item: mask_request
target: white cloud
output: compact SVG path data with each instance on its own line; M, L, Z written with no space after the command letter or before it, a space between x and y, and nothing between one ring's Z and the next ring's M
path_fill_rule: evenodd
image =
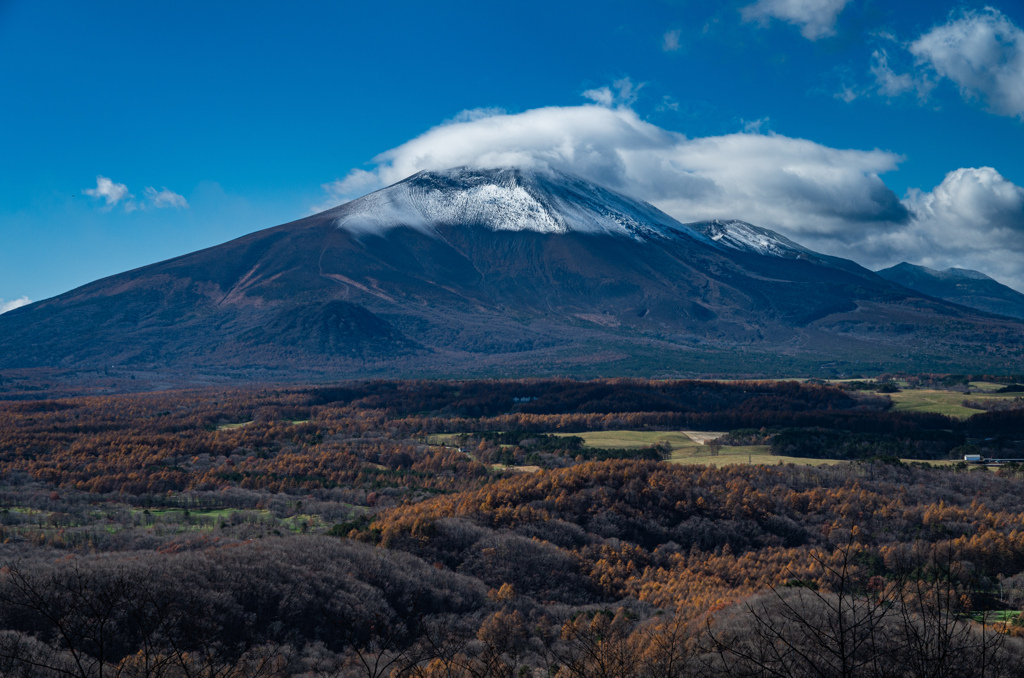
M131 196L126 185L114 182L110 179L101 175L97 175L96 181L98 185L93 189L85 189L81 192L95 198L100 198L104 200L107 207L113 207L126 198L130 200Z
M582 93L584 97L601 106L610 107L613 105L615 97L608 85L603 87L587 90Z
M1024 32L998 10L990 7L981 12L967 11L943 25L934 28L910 44L908 49L917 59L919 64L931 69L940 76L949 79L958 86L963 97L968 100L979 99L985 101L990 111L1002 115L1024 118Z
M188 204L185 198L181 195L169 190L164 186L159 192L153 187L146 187L144 193L149 205L157 209L170 207L179 208L187 208Z
M763 118L751 121L742 120L744 133L759 134L766 130L770 120L769 116Z
M446 121L442 124L448 124L464 122L471 122L480 119L506 113L505 109L493 107L483 107L481 108L469 109L462 111L452 118Z
M871 71L875 78L879 92L886 96L898 96L914 89L915 85L913 77L909 74L896 74L888 64L888 56L885 50L875 50L872 55Z
M692 139L647 123L626 105L610 108L606 98L603 105L540 108L517 114L495 115L463 123L442 125L376 157L373 170L353 170L344 178L325 185L331 206L401 180L423 169L443 169L458 166L552 168L563 170L653 203L683 222L711 218L740 218L799 237L820 234L846 242L854 230L873 229L884 223L906 221L907 211L878 175L895 169L902 158L890 152L834 149L807 140L753 132ZM605 87L613 100L635 95L635 89L619 81L616 93Z
M123 205L124 210L129 213L138 210L170 208L188 208L188 203L184 197L164 187L159 191L153 187L146 187L144 191L145 201L137 201L126 185L114 182L109 178L98 175L96 189L83 189L83 194L105 200L104 211L108 211L119 204Z
M644 83L635 86L628 77L613 82L611 87L605 86L584 91L582 96L601 106L608 107L616 106L623 107L629 107L636 101L640 90L644 87Z
M669 95L663 95L661 102L654 108L655 112L667 112L665 111L679 112L680 108L680 104Z
M915 189L909 190L903 201L913 215L906 224L892 229L863 234L862 238L850 244L852 255L858 262L875 269L906 261L939 269L958 267L979 270L1019 290L1024 290L1024 272L1020 265L1024 252L1024 189L1012 183L991 167L957 169L949 173L939 185L927 192Z
M497 114L439 126L376 157L371 170L353 170L343 179L324 185L329 200L323 209L401 180L421 170L460 166L548 168L560 169L652 203L683 222L714 218L739 218L780 232L817 251L849 258L875 270L904 260L936 268L955 266L980 270L1024 292L1024 190L989 167L957 169L930 191L910 190L901 202L878 176L896 169L902 157L888 151L836 149L810 141L760 131L756 121L745 132L693 139L646 122L627 106L585 105L536 109L517 114Z
M850 0L757 0L759 1L740 10L744 21L756 21L763 25L767 25L769 18L775 18L800 27L801 35L810 40L815 40L835 34L835 25L838 17Z
M935 84L934 80L926 73L920 71L914 72L898 73L889 65L889 53L884 49L879 49L872 53L870 70L875 79L875 91L886 97L897 97L911 92L915 93L920 101L926 101Z
M860 92L854 88L844 84L841 91L833 94L834 98L842 100L846 103L850 103L855 100L860 96Z
M25 296L9 301L0 298L0 314L8 312L26 305L30 304L31 300Z
M681 46L680 40L681 34L681 29L675 29L667 32L663 35L662 49L665 51L678 51Z
M918 218L934 223L955 224L982 223L987 229L1005 232L1015 231L1024 234L1024 189L1005 179L998 171L990 167L962 168L947 174L942 183L929 193L913 191L908 195L908 201ZM957 247L967 245L965 241L957 243Z

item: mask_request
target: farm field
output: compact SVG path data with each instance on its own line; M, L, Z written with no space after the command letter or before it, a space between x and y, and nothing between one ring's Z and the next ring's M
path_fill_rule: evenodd
M993 610L984 612L976 612L971 615L972 619L978 622L983 622L989 624L1011 624L1021 616L1021 612L1017 610Z
M213 429L217 431L226 431L235 430L249 426L254 423L252 420L242 421L243 422L217 424ZM308 422L308 419L286 419L281 422L290 425L300 425Z
M129 508L129 512L134 520L138 520L147 526L158 522L174 526L178 531L201 530L210 530L219 525L246 523L266 525L270 528L284 528L295 533L311 527L326 528L331 526L324 524L318 515L298 513L280 520L267 509L252 509L242 510L231 508L202 509L166 508L140 509Z
M215 428L215 430L220 431L227 431L239 429L249 425L253 422L251 420L242 422L218 424Z
M894 411L920 412L935 413L963 419L978 413L980 410L964 407L962 403L965 399L981 401L990 400L1011 400L1021 394L1012 394L971 393L966 395L962 393L942 390L917 389L888 394L894 402Z
M573 434L555 434L564 436L575 435L584 439L585 446L603 448L637 449L659 443L670 443L672 450L668 462L679 464L700 464L719 467L731 464L747 464L768 465L789 464L816 466L848 462L843 460L773 455L768 445L741 446L719 446L716 456L712 454L712 447L703 443L723 436L725 432L689 431L632 431L620 430L588 432ZM928 460L900 459L905 463L925 462L937 466L944 466L956 463L956 460Z
M739 464L770 465L787 464L814 466L851 463L846 460L771 455L770 446L720 446L717 455L712 456L710 447L702 445L675 450L668 462L679 464L701 464L720 467L730 464ZM926 460L900 459L905 463L919 463L923 461L934 466L944 466L956 463L956 460Z
M642 431L615 430L611 431L597 431L569 434L555 434L563 437L573 435L583 438L586 446L604 448L635 449L661 443L668 443L674 451L685 448L692 448L698 446L704 441L719 437L725 434L720 432L672 431Z
M988 392L995 392L1007 385L1005 384L992 382L978 381L971 381L968 385L972 390Z
M440 434L432 434L426 437L426 442L430 445L449 446L457 444L459 437L464 434L458 433L444 433Z
M790 463L817 466L837 462L833 460L789 457L772 455L769 446L765 445L749 446L720 446L717 455L712 456L712 447L703 445L695 447L674 451L669 461L673 463L684 464L701 464L719 467L730 464L742 464L773 465Z
M790 463L809 465L819 465L836 462L832 460L789 457L772 455L768 445L748 446L719 446L717 455L712 456L712 447L703 443L721 437L725 432L689 431L601 431L576 434L583 438L586 446L631 449L666 442L672 446L669 462L685 464L701 464L719 467L729 464L743 463L770 465Z

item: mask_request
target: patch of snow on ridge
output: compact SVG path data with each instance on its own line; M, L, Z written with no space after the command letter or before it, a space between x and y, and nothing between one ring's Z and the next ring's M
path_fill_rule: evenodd
M975 270L952 267L938 272L941 277L953 279L984 280L994 280L984 273Z
M379 232L400 226L406 226L430 232L438 225L480 226L496 231L533 231L549 234L573 232L613 234L641 240L653 237L675 237L681 235L706 242L710 241L650 205L613 192L575 177L557 171L541 172L518 169L489 170L457 168L444 171L424 171L394 185L338 207L337 226L358 232Z
M339 208L342 213L337 220L338 227L342 227L359 232L380 232L403 225L419 229L429 228L429 223L421 212L415 208L407 187L400 184L368 195Z
M767 256L784 257L788 258L803 255L813 254L812 252L776 232L736 220L726 221L715 220L708 222L702 222L686 225L705 235L716 244L733 249L755 253Z

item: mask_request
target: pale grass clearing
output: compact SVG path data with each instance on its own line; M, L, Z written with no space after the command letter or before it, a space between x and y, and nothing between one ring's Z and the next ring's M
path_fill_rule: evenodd
M903 391L886 395L893 399L895 411L923 412L936 413L963 419L978 413L982 411L962 406L963 400L974 400L979 401L1012 399L1021 395L1012 393L1004 394L973 393L967 394L942 390L917 389Z
M638 449L664 442L672 447L668 463L709 465L719 467L730 464L776 465L787 464L816 466L849 463L845 460L783 456L773 455L768 445L746 446L717 446L717 455L713 455L714 448L704 443L722 437L725 432L689 431L638 431L615 430L572 433L560 433L552 434L560 437L575 436L583 438L587 447L611 449ZM492 464L491 469L534 473L542 469L536 466L507 466L500 464ZM435 445L450 444L458 434L431 434L428 442ZM936 466L954 465L959 460L924 460L902 459L904 463L924 462Z
M220 424L215 427L217 431L238 429L250 425L253 421L247 421L245 422Z
M561 434L554 434L560 436L577 436L584 439L584 444L589 447L612 449L637 449L661 443L667 443L674 450L696 446L701 443L696 439L702 436L719 437L722 433L697 432L689 431L636 431L614 430Z
M786 464L817 466L847 462L825 459L789 457L772 455L769 446L760 446L720 446L717 455L712 455L712 448L708 446L700 446L674 452L669 460L670 463L707 465L719 467L731 464L771 465Z

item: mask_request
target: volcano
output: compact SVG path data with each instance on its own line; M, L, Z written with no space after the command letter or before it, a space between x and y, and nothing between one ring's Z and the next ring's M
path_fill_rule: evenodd
M847 260L818 254L769 230L738 221L681 223L653 206L557 171L458 168L420 173L394 185L322 213L197 252L106 278L0 316L0 370L46 369L79 376L92 372L148 375L183 383L203 377L282 380L376 376L452 375L769 373L850 365L905 366L994 365L1019 370L1024 328L1019 322L922 295Z

